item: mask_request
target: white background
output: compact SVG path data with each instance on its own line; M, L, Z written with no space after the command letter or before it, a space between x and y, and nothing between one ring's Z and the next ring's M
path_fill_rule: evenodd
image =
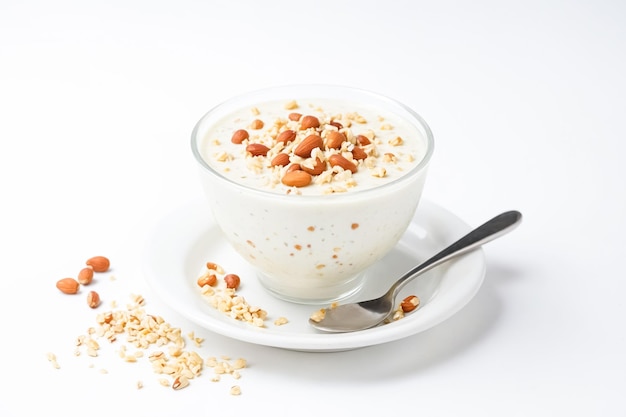
M626 326L622 304L626 290L624 268L626 220L624 117L626 113L626 5L619 1L338 1L39 1L4 0L0 4L0 229L1 257L0 300L2 369L0 411L3 417L31 415L41 408L47 416L277 415L387 414L501 416L626 415ZM389 95L412 107L428 121L437 140L424 198L443 206L474 227L503 210L519 209L526 218L515 232L484 248L489 268L481 291L460 313L429 331L388 344L341 353L302 353L246 344L201 330L159 301L146 284L141 265L146 238L160 218L202 195L188 141L194 124L211 107L235 94L272 85L309 82L351 85ZM95 313L84 306L83 297L69 298L55 290L56 279L75 274L87 257L97 254L109 255L120 294L141 293L149 308L177 326L205 337L202 354L244 356L250 364L239 381L243 395L229 396L230 380L211 384L208 375L181 392L156 386L150 370L102 357L91 370L87 359L73 357L74 339L94 322ZM56 353L62 369L55 370L45 358L48 351ZM137 378L147 382L143 390L133 388Z

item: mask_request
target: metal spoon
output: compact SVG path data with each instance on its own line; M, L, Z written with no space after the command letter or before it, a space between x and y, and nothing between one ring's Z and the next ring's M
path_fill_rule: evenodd
M401 289L409 282L423 273L455 257L473 250L486 243L499 237L515 228L521 222L522 216L519 211L507 211L486 222L438 253L409 271L396 282L391 287L384 295L378 298L355 303L344 304L325 309L323 318L310 318L309 323L316 329L328 332L349 332L363 330L379 325L394 311L394 300Z

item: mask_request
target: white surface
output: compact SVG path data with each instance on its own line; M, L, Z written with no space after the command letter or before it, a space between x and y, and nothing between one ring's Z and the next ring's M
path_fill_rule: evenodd
M311 328L307 320L315 310L329 305L301 305L279 300L268 293L255 278L255 273L229 245L208 213L211 208L203 199L185 205L169 214L158 224L150 235L144 258L145 276L155 293L173 309L202 328L246 342L301 351L330 352L365 347L401 339L426 330L449 318L460 310L475 296L483 281L486 267L483 249L475 251L431 271L408 284L398 297L398 303L409 295L417 295L421 302L418 310L398 321L372 329L344 334L331 334L319 332ZM392 251L382 260L367 270L364 285L358 293L340 303L357 302L380 296L393 282L407 271L467 233L471 229L453 214L428 201L422 201L407 231ZM242 285L237 291L251 306L259 306L268 312L265 328L261 329L234 319L212 306L206 296L202 295L196 281L209 261L218 263L226 273L235 273L243 278ZM272 324L280 317L288 318L289 323L279 326Z
M303 416L328 414L329 404L348 404L353 415L412 410L425 415L520 416L587 415L622 416L626 413L626 331L622 301L626 288L623 270L626 222L624 115L626 111L626 6L620 1L458 1L424 2L322 1L304 5L288 1L56 2L7 0L0 3L0 175L2 187L0 311L2 319L3 388L0 392L0 416L33 415L43 405L48 416L172 415L181 411L198 415L250 415L282 409ZM439 203L473 227L502 210L522 210L525 222L511 234L485 247L488 272L479 293L460 313L428 331L391 343L340 353L302 353L243 343L202 330L165 305L149 290L140 264L147 234L168 212L201 195L188 140L193 125L213 104L246 90L293 82L340 83L369 89L400 99L425 117L434 132L436 148L423 198ZM149 309L175 325L206 337L201 354L243 356L251 363L239 381L241 397L227 395L231 382L211 383L209 373L181 392L157 386L150 370L103 354L90 369L88 358L72 356L74 339L94 323L94 312L84 306L84 296L66 297L53 287L56 279L77 273L86 258L98 253L111 257L116 282L101 277L93 284L107 303L131 293L142 293ZM57 353L62 369L54 370L46 360L48 350ZM146 381L144 390L134 389L137 378Z

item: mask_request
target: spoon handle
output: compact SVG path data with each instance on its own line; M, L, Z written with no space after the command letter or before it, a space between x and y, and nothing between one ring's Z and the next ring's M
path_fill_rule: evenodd
M521 222L522 214L517 211L507 211L493 218L470 232L435 255L420 264L409 271L396 282L389 290L387 294L392 295L394 298L404 285L421 274L447 261L452 258L468 252L507 233L513 229Z

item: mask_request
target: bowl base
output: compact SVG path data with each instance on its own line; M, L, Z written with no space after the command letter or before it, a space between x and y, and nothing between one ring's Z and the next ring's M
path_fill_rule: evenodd
M365 272L361 272L337 286L320 289L320 288L311 289L307 294L303 294L307 290L297 289L298 295L284 291L279 291L269 284L270 278L261 272L257 271L257 277L263 288L274 297L288 302L300 304L313 305L323 305L344 300L354 295L362 289L365 279Z

